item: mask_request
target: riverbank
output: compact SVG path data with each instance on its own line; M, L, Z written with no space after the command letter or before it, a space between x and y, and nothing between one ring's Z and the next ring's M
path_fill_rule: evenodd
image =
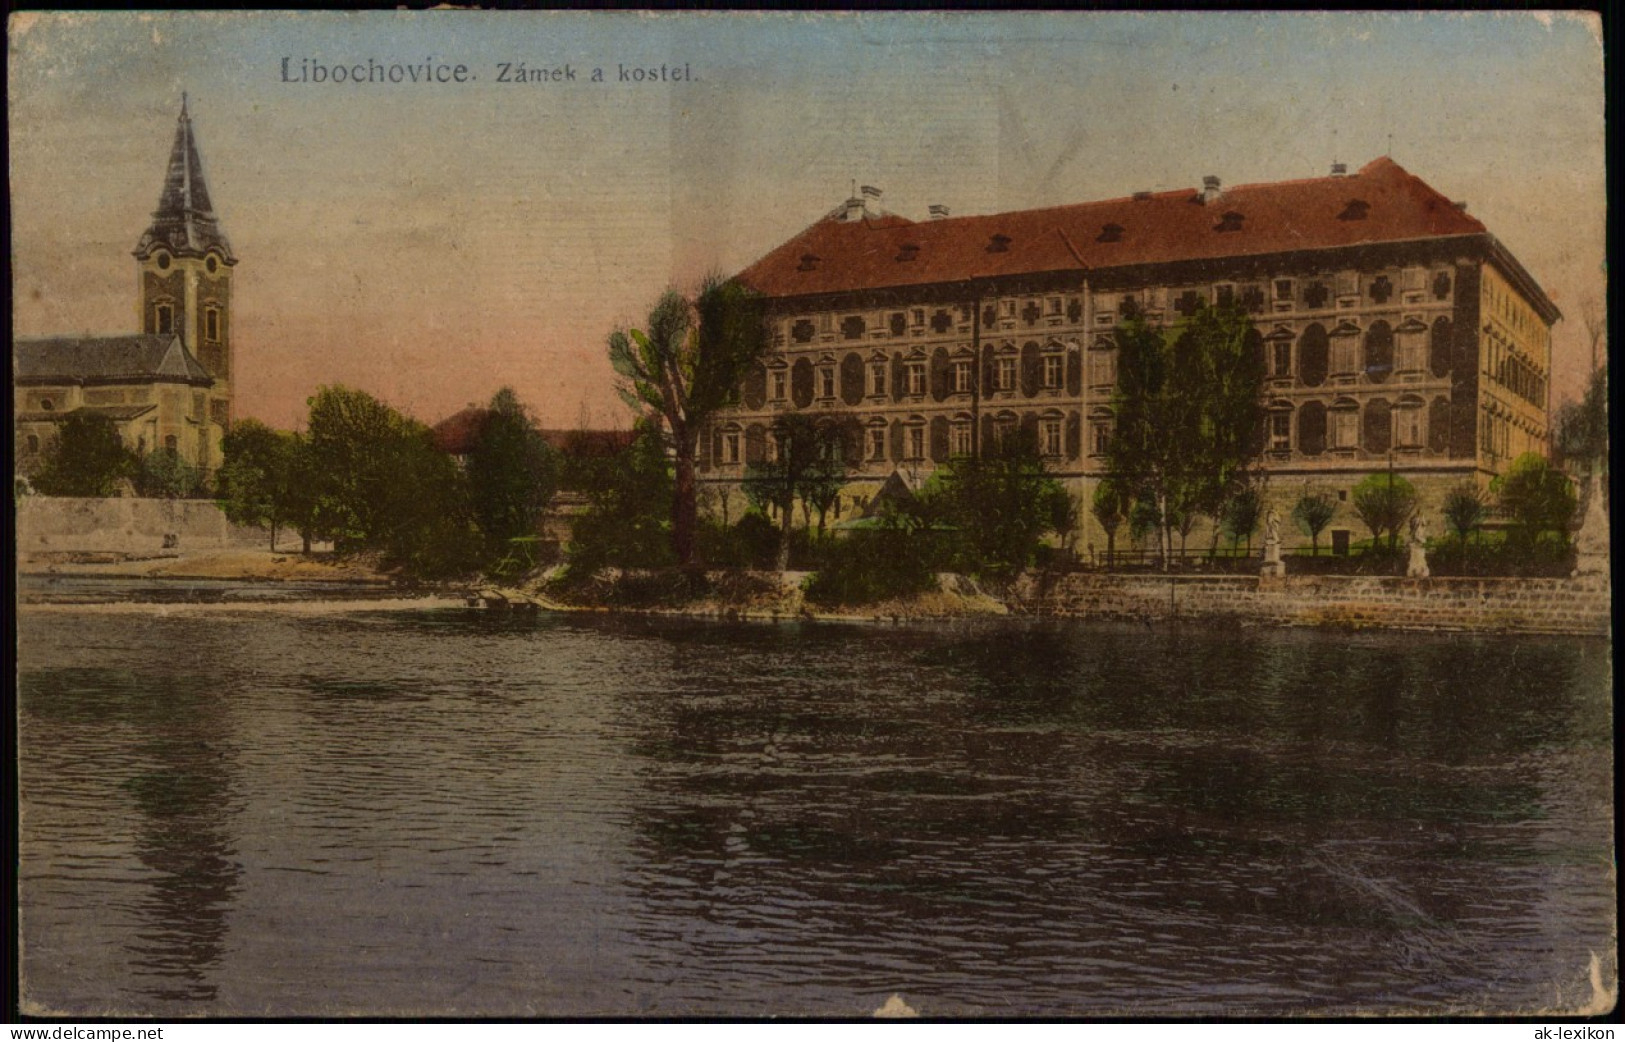
M247 582L325 582L387 586L394 584L393 578L378 569L375 562L359 556L341 557L330 552L303 553L240 548L135 553L98 551L56 551L19 554L17 573L24 575L92 576L105 578L178 579L221 580Z

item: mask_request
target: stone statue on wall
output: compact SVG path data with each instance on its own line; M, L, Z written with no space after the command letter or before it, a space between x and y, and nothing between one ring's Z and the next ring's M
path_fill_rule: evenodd
M1410 519L1409 525L1407 577L1418 578L1427 578L1430 574L1426 556L1426 543L1428 536L1427 523L1421 515L1417 514Z
M1273 506L1267 512L1265 526L1266 532L1263 551L1264 555L1260 575L1265 576L1284 576L1286 571L1281 555L1280 534L1280 516Z

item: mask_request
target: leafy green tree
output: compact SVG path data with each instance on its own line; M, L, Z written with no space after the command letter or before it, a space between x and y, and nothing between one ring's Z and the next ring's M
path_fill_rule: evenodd
M1491 491L1497 498L1499 507L1509 523L1508 544L1522 550L1532 549L1543 534L1553 533L1565 544L1577 507L1577 498L1571 480L1537 453L1526 453L1513 461L1504 473L1492 480Z
M178 499L197 494L201 489L201 476L198 469L182 458L175 449L161 448L140 459L134 484L141 496L156 498Z
M467 482L450 457L436 449L428 428L361 391L336 386L322 388L311 400L304 463L317 485L316 512L346 545L383 551L387 558L422 576L467 571L478 564L478 540L469 500Z
M647 418L657 421L670 440L674 461L671 536L675 555L683 566L695 563L697 514L695 473L698 439L708 419L720 409L735 402L748 367L766 350L769 342L762 299L737 282L708 277L693 303L671 290L662 296L648 316L647 329L616 330L608 337L610 363L624 381L619 391L625 401Z
M788 569L794 504L798 499L810 510L819 512L819 533L823 532L826 513L848 478L852 468L845 455L842 419L793 413L779 416L768 433L775 448L767 460L749 467L742 486L747 498L760 507L769 507L778 514L780 526L777 568L781 571Z
M1327 493L1305 491L1293 507L1292 516L1302 531L1312 539L1312 555L1318 555L1318 540L1321 533L1330 523L1335 515L1337 507L1336 500Z
M138 473L139 462L136 454L125 445L113 420L103 415L85 410L77 410L64 416L56 437L46 452L43 463L33 480L35 490L44 495L78 497L108 497L115 494L120 481L131 478Z
M961 566L975 575L996 579L1008 578L1029 565L1044 533L1052 529L1052 502L1065 490L1045 471L1034 432L1021 429L987 447L981 457L956 457L934 475L921 499L959 534Z
M1361 481L1353 490L1352 503L1356 514L1372 533L1374 545L1386 532L1390 551L1396 549L1400 530L1406 525L1416 510L1417 494L1413 486L1403 477L1389 471L1372 474Z
M1555 446L1557 460L1566 467L1590 468L1594 463L1606 469L1609 449L1607 394L1607 369L1605 365L1594 372L1582 402L1566 404L1559 412L1556 428Z
M646 421L630 446L616 454L580 459L587 509L574 521L569 548L569 575L572 580L584 580L605 566L637 568L659 567L674 563L670 529L673 477L661 435Z
M1263 417L1260 395L1263 373L1261 353L1253 346L1252 323L1238 306L1203 306L1170 329L1154 326L1137 314L1118 328L1118 381L1113 403L1117 427L1107 449L1108 468L1155 515L1164 567L1168 567L1174 528L1194 513L1214 513L1240 482L1261 450Z
M1442 505L1442 512L1447 526L1456 535L1459 546L1460 559L1465 565L1467 550L1467 539L1485 522L1489 512L1487 498L1475 482L1468 481L1455 486L1447 494Z
M500 555L512 539L535 535L537 523L551 501L556 487L558 468L556 456L514 391L505 387L494 395L469 452L466 469L475 522L485 537L487 554Z
M1110 568L1115 562L1115 535L1128 516L1131 498L1116 480L1108 477L1098 483L1092 496L1090 508L1092 514L1105 532L1107 539L1107 564Z
M1222 527L1230 539L1233 551L1245 539L1250 554L1252 536L1256 531L1262 517L1262 500L1257 490L1249 486L1240 489L1227 499L1222 514Z

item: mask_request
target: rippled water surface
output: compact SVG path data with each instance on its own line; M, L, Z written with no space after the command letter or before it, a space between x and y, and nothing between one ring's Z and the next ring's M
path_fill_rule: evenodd
M749 624L555 617L514 621L455 610L302 617L299 613L155 612L152 616L24 613L20 623L21 892L24 999L36 1009L188 1015L862 1015L897 993L926 1016L1522 1010L1587 1003L1591 957L1614 975L1609 648L1601 642L1033 624L933 628Z

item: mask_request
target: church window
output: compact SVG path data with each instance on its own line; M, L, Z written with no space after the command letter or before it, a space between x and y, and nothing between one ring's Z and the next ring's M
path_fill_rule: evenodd
M208 308L205 312L205 338L214 342L220 339L219 324L220 312L218 308Z
M206 270L211 274L217 273L218 268L218 262L217 258L211 255L206 261Z
M156 256L156 264L159 269L167 271L171 263L170 258L167 254L161 253Z
M54 411L55 405L54 400L49 398L42 398L40 401L40 409L43 411Z
M168 304L160 304L155 307L155 331L159 334L169 334L173 332L173 307Z
M178 439L176 435L165 435L164 442L165 451L174 452L178 451Z

